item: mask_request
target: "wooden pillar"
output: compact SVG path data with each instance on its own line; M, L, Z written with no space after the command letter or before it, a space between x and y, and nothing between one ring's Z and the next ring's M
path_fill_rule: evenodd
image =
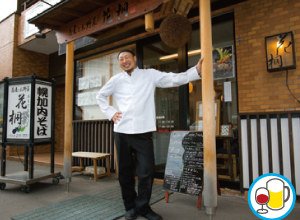
M66 180L68 190L69 192L69 183L71 180L72 170L71 172L72 166L72 122L73 116L72 118L73 100L73 78L74 46L74 41L67 43L66 54L66 68L65 89L65 123L64 128L65 126L64 139L64 176Z
M216 167L216 136L215 109L214 91L213 70L212 45L212 36L211 15L210 0L199 0L200 26L201 30L200 33L201 51L201 55L204 59L202 66L202 87L203 119L204 164L204 191L203 193L205 210L208 215L212 216L215 212L217 205L217 183L216 176L217 178Z

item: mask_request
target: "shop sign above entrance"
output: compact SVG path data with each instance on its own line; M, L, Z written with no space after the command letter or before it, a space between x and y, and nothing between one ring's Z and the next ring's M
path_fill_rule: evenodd
M58 43L61 44L70 42L85 36L90 35L94 33L116 25L135 18L144 14L146 14L154 10L162 4L163 0L139 0L135 1L125 0L119 0L121 1L114 2L96 10L85 16L74 20L63 26L58 30L56 34Z

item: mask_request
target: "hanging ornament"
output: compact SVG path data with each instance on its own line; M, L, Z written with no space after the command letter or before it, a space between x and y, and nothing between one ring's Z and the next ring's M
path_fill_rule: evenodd
M178 14L173 14L171 15L166 17L162 22L160 26L160 31L159 29L160 36L163 42L170 47L175 48L176 48L180 47L184 45L189 41L192 31L192 27L188 19L182 15Z

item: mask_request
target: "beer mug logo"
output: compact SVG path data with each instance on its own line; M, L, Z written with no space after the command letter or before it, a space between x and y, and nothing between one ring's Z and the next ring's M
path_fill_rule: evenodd
M267 181L266 188L268 189L270 196L269 202L267 203L267 207L273 210L279 210L283 208L284 208L285 202L287 202L289 200L290 196L290 189L287 185L286 187L285 184L283 180L276 178L270 179L272 180ZM286 199L285 197L286 194Z
M249 189L248 196L248 202L251 209L254 214L258 217L262 219L282 219L286 217L292 210L294 206L296 198L296 194L293 186L289 180L283 176L273 173L269 173L271 174L266 174L259 177L252 183Z

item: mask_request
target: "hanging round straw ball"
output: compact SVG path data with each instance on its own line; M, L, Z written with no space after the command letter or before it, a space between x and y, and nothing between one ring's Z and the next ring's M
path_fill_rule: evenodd
M192 27L188 19L182 15L178 14L172 14L174 15L167 16L162 22L160 26L160 36L163 42L170 47L175 48L181 47L182 46L186 44L189 40L191 35L192 29Z

